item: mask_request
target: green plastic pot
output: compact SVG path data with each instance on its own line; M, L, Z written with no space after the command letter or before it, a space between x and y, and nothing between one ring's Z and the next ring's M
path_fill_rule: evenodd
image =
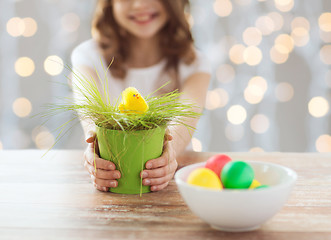
M126 194L138 194L150 192L150 187L142 185L142 180L140 176L141 171L145 169L145 165L148 160L157 158L162 155L165 131L165 127L160 127L148 130L130 131L112 130L100 127L97 127L97 136L100 154L101 158L111 161L116 165L116 169L121 172L121 177L118 181L118 186L115 188L110 188L110 192Z

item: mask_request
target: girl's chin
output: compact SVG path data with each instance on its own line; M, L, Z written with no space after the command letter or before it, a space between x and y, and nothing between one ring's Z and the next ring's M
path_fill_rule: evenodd
M134 38L143 39L150 39L156 36L157 34L157 32L131 32L131 34Z

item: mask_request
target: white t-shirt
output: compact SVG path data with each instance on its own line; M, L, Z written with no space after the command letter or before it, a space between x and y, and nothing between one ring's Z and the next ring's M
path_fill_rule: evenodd
M158 85L157 83L166 63L165 59L154 65L144 68L132 68L128 69L127 74L124 80L114 78L109 71L105 74L107 67L106 62L100 53L97 45L96 40L90 39L77 46L73 51L71 57L73 71L78 70L79 66L88 66L97 71L97 72L103 81L105 75L108 80L109 93L112 100L115 100L119 98L123 90L128 87L135 87L143 96L147 96L156 90ZM195 73L201 72L212 73L208 59L200 52L196 51L197 58L192 64L188 65L182 62L179 65L179 79L181 86L188 77ZM72 81L76 81L74 77Z

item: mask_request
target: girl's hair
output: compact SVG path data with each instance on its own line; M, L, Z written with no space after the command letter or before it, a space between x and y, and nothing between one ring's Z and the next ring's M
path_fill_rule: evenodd
M188 0L160 0L168 14L168 21L160 31L161 36L160 48L166 60L166 65L164 70L173 81L167 87L167 91L179 88L178 66L180 61L182 61L187 64L192 63L196 57L193 48L193 40L185 13L185 9L189 4ZM97 6L92 25L92 34L98 44L102 54L108 66L114 56L114 60L111 67L111 75L117 78L124 79L126 75L127 69L125 63L128 57L128 41L126 38L126 31L114 20L113 11L112 0L99 0ZM158 84L162 85L165 84L161 82Z

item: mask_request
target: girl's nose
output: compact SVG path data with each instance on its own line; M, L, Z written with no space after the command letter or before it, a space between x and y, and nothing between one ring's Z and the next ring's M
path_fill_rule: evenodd
M131 0L132 2L132 6L135 8L144 8L149 5L150 0Z

